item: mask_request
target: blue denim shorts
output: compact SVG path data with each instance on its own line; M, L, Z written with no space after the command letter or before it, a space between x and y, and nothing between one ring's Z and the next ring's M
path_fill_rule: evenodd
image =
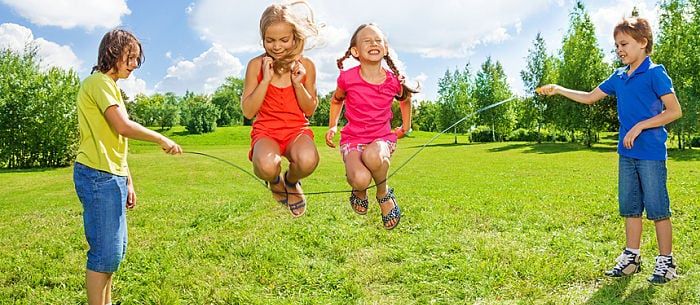
M619 209L621 217L641 217L645 209L648 220L662 220L671 217L670 202L666 185L667 179L667 170L665 160L642 160L621 156L619 158L619 189Z
M76 192L83 206L84 231L89 247L87 254L87 269L92 271L110 273L115 272L118 268L125 255L127 244L126 204L127 196L127 177L119 176L106 172L97 170L75 162L73 176Z

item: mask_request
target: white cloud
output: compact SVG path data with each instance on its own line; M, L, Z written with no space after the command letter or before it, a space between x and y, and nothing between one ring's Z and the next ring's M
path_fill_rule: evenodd
M229 53L222 45L217 44L213 44L212 47L191 61L187 60L183 60L168 68L167 73L163 80L157 83L155 87L155 91L160 92L174 92L178 94L183 94L187 90L200 93L213 93L225 80L225 78L231 76L240 77L243 70L243 66L238 58Z
M117 81L119 88L125 92L130 101L133 101L136 95L141 94L145 94L147 95L151 93L147 89L146 82L143 80L138 78L132 73L127 79L121 79Z
M37 25L42 25L57 26L66 29L77 27L81 27L91 30L98 27L105 28L110 28L121 24L121 16L130 14L131 12L128 8L125 0L102 0L98 1L90 0L54 0L50 1L42 0L0 0L2 2L11 7L20 15Z
M8 49L20 53L25 52L27 47L36 47L37 57L41 60L40 65L43 69L50 67L58 67L64 69L73 69L77 71L81 70L82 62L74 53L70 46L62 45L47 40L43 38L39 38L35 39L31 30L23 26L11 23L0 24L0 49Z
M336 59L343 55L349 44L350 36L361 23L376 22L387 36L391 48L400 54L412 53L427 58L439 58L458 59L472 56L476 47L483 45L500 44L512 38L510 31L519 34L523 21L554 0L515 1L511 0L467 1L435 0L428 5L422 1L405 1L397 0L387 1L365 0L342 1L318 0L311 3L317 23L326 23L321 33L323 46L306 52L317 65L317 86L320 93L335 89L335 80L338 74ZM203 40L220 44L235 53L252 53L262 52L259 24L260 15L271 2L248 0L238 1L232 6L228 0L201 0L191 7L190 22ZM410 75L410 67L402 64L401 70ZM346 64L346 68L353 65L350 59Z

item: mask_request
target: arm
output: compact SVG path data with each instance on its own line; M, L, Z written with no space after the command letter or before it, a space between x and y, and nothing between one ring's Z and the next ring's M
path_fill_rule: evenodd
M165 152L173 155L182 153L181 147L173 141L164 136L137 123L130 120L127 115L125 110L120 109L119 105L112 105L106 109L104 115L109 125L117 131L121 135L128 138L158 143Z
M337 87L331 99L329 109L329 129L326 133L326 144L330 147L334 148L333 138L337 132L337 127L339 119L340 114L343 107L345 96L345 92L341 88Z
M134 187L133 182L132 176L129 168L127 179L127 186L128 192L126 204L126 208L128 209L132 209L136 206L137 200Z
M398 138L402 138L411 130L412 122L412 112L411 93L406 91L406 98L400 102L400 107L402 119L402 125L396 129L396 133Z
M625 148L630 149L633 147L634 141L643 130L657 127L665 125L674 121L682 116L682 112L681 107L675 93L670 93L660 97L666 109L659 114L646 120L638 122L633 128L628 131L623 140L623 144Z
M268 87L272 79L272 58L267 56L252 58L247 67L241 103L241 108L244 116L248 119L252 119L258 112L263 102ZM260 71L263 66L263 77L260 83L257 82L258 71Z
M592 92L587 92L569 89L555 84L549 84L536 89L535 91L540 94L549 96L557 94L561 95L567 98L579 103L591 105L598 101L607 96L598 86Z
M313 115L314 112L317 106L317 100L315 84L316 74L315 66L312 61L306 58L303 58L294 64L290 73L297 100L301 109L307 117ZM304 75L306 75L306 80L302 83Z

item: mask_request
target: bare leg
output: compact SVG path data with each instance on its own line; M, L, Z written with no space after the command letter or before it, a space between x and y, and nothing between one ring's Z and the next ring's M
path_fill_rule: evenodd
M112 285L112 281L113 277L111 275L107 284L105 295L104 304L111 304L112 302L111 297Z
M377 189L376 198L382 198L387 195L388 190L387 181L386 181L390 163L390 157L391 155L389 147L386 142L380 141L375 141L368 145L362 154L362 161L372 174L373 179L377 185ZM382 215L387 215L396 203L392 200L380 204L381 211ZM388 227L392 227L397 220L395 219L385 225Z
M111 284L112 273L105 273L88 270L86 272L86 281L88 301L88 305L104 305L106 300L107 290L112 290L111 289L110 282ZM111 291L109 293L111 298Z
M284 180L290 184L295 183L311 174L317 166L319 161L319 156L314 143L310 136L302 134L288 145L285 154L290 163L288 172ZM295 187L291 188L287 186L288 198L289 205L299 202L305 201L303 190L298 183ZM301 207L291 212L295 215L299 215L304 211Z
M270 187L273 194L273 198L277 201L282 201L286 199L285 189L282 183L273 184L281 172L281 158L279 150L279 145L273 140L269 138L260 138L255 144L253 149L252 158L253 166L255 175L264 180L270 182Z
M672 227L670 218L656 221L655 222L656 235L659 249L659 254L664 255L670 255L672 252Z
M362 153L355 150L348 153L344 160L345 165L347 182L352 187L354 195L361 199L367 199L367 188L370 184L372 180L372 173L367 169L362 161ZM364 214L368 210L361 206L354 206L357 212Z
M633 249L640 249L642 230L642 217L625 217L626 237L626 247Z

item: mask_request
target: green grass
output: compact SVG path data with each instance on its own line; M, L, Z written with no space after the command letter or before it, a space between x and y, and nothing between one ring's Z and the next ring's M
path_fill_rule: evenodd
M670 151L668 183L674 216L674 251L682 278L663 287L650 286L645 279L652 271L656 245L652 222L646 221L643 236L643 273L627 279L613 280L602 277L624 245L623 221L617 216L617 157L613 143L596 144L592 149L572 144L495 143L491 144L452 144L453 136L443 136L423 151L390 180L405 216L394 231L383 230L377 204L371 205L367 216L354 215L344 194L309 195L306 215L294 220L257 181L225 163L198 155L165 156L154 144L132 141L130 161L139 200L138 208L129 212L129 251L114 281L113 300L128 304L500 304L700 304L700 254L697 249L700 208L700 151ZM84 268L87 245L83 237L81 207L73 188L71 168L0 172L0 304L85 304ZM249 128L220 128L213 134L189 136L178 130L168 132L187 151L198 151L217 156L248 169ZM306 192L347 190L340 153L322 144L324 129L315 129L321 160L318 170L303 182ZM392 161L395 169L434 134L417 132L401 141Z

